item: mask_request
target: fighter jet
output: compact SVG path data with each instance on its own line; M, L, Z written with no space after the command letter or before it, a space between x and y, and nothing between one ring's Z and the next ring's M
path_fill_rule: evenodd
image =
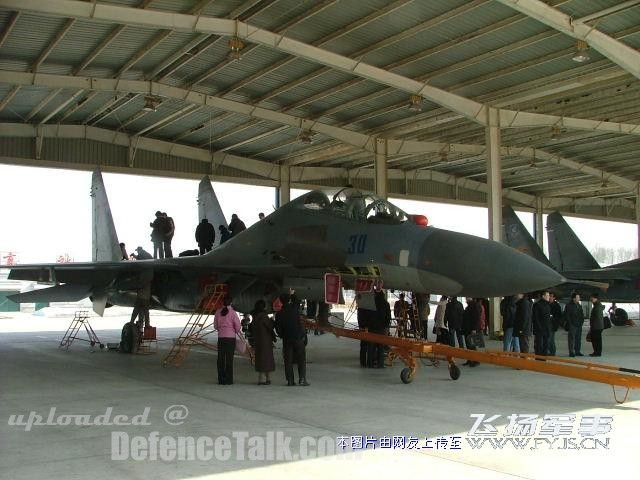
M321 191L312 191L280 207L264 219L202 256L138 261L114 261L109 255L117 243L101 176L97 172L93 177L94 202L103 210L94 224L94 238L107 243L108 247L93 246L100 253L94 262L79 263L23 265L12 267L8 278L50 283L53 287L15 296L13 301L75 301L90 296L97 311L110 304L134 306L137 290L151 281L151 308L188 312L194 311L207 285L225 284L238 310L248 312L258 299L272 300L285 289L293 288L301 298L319 301L325 300L325 274L340 275L343 288L354 289L357 282L370 281L385 288L456 296L491 297L533 290L563 282L563 277L547 266L500 243L465 234L443 230L428 225L425 216L408 214L384 199L347 187L330 196Z
M609 287L603 298L613 301L630 302L638 302L640 298L640 258L602 268L573 231L559 212L554 212L547 217L547 235L549 243L550 262L565 275L569 277L604 282L608 282Z
M566 283L553 289L560 298L568 298L573 290L588 294L599 290L600 298L604 300L627 302L636 302L640 296L634 279L640 277L640 259L600 269L598 264L567 224L558 212L549 215L547 219L547 228L551 261L545 256L542 250L523 225L511 207L505 206L503 210L503 222L505 243L515 249L527 254L546 265L555 269L567 279Z

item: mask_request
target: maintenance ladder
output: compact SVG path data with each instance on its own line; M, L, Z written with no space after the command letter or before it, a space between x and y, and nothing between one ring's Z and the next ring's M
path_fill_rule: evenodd
M224 297L228 291L228 286L225 284L210 284L205 287L203 296L196 309L192 314L180 335L175 341L171 350L163 361L163 366L167 366L172 365L177 367L181 365L186 358L190 350L193 345L207 345L205 337L214 331L213 326L213 320L209 321L209 317L216 312L216 310L222 306Z
M95 347L95 345L99 345L100 350L104 348L104 344L100 340L90 324L89 319L88 311L84 310L80 310L75 312L74 318L72 320L60 343L59 347L67 351L75 340L85 341L90 343L91 347ZM89 339L80 338L77 336L83 326Z

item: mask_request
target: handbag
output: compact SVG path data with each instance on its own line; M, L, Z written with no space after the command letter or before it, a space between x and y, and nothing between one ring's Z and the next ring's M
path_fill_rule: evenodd
M485 348L484 338L482 333L477 333L473 334L470 334L465 337L465 343L468 348Z
M235 351L240 354L246 354L247 352L247 343L244 337L242 337L238 335L235 340Z
M587 342L591 342L591 332L590 330L587 334L586 339Z
M609 317L610 316L604 316L603 319L603 327L604 329L608 329L612 327L612 323Z

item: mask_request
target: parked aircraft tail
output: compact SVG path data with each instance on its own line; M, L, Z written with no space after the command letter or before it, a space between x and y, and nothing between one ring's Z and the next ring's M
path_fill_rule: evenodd
M553 265L560 271L599 269L600 267L598 263L573 231L559 212L554 212L547 217L547 233L549 244L550 259Z
M553 267L540 247L522 223L513 209L509 206L504 206L502 212L504 235L504 242L511 247L532 257L550 267Z
M200 181L198 193L198 223L205 218L214 226L216 233L215 245L219 245L220 239L218 228L221 224L228 228L228 225L221 208L208 176L206 176Z
M102 176L100 170L96 169L93 173L92 178L91 190L92 204L92 261L118 261L122 259L121 251ZM94 311L100 315L102 315L106 306L107 300L107 292L95 289L92 293L91 298Z

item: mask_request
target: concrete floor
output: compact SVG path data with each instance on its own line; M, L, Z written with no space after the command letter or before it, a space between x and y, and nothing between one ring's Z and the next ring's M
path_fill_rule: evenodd
M134 356L105 351L92 352L87 344L75 343L67 353L56 348L68 321L67 317L49 319L22 315L0 319L0 444L0 470L5 478L100 478L181 479L220 476L227 478L324 478L330 475L355 478L408 474L445 475L449 478L549 478L566 471L574 478L595 478L610 474L611 469L637 471L640 466L637 435L640 424L640 392L633 392L625 405L615 404L610 386L485 365L472 369L463 366L461 379L452 382L445 368L420 367L417 378L408 386L399 381L400 364L383 370L359 368L357 342L326 335L310 338L308 350L310 387L285 387L279 349L276 353L277 367L272 386L256 386L256 375L246 358L235 358L235 386L216 385L215 353L195 350L180 369L161 367L160 363L171 342L161 342L158 355ZM217 437L244 430L250 435L267 436L267 432L281 432L291 438L292 451L299 454L298 441L303 436L319 437L412 435L420 439L457 435L461 437L461 450L367 449L353 459L340 455L296 461L241 460L235 447L230 460L112 460L111 433L118 431L146 437L156 430L160 436ZM580 416L599 414L613 417L611 432L598 438L609 438L608 448L595 451L540 448L519 450L507 447L497 450L489 444L474 450L465 436L476 420L470 414L502 415L494 424L503 428L509 414L568 414L578 414L573 434L576 438ZM24 426L9 425L11 415L28 415L31 410L45 417L54 406L57 414L103 415L109 406L115 415L139 415L149 406L148 426L116 426L36 425L26 432ZM640 369L640 327L615 327L605 333L603 362ZM93 321L103 341L117 341L124 316ZM158 317L159 336L175 337L184 318L180 316ZM165 410L172 405L185 405L190 413L182 425L173 426L164 421ZM566 355L566 334L560 333L558 355Z

